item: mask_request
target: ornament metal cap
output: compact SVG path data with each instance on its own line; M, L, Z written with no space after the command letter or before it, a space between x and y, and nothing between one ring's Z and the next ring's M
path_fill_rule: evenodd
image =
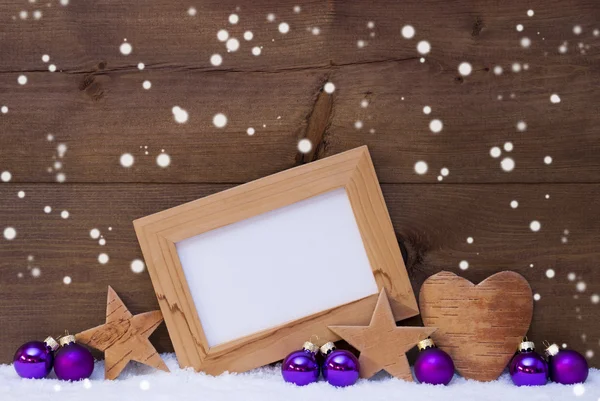
M555 356L560 350L559 346L556 344L552 344L548 346L545 351L548 356Z
M419 351L421 351L428 348L433 348L435 347L435 343L434 342L431 338L428 338L421 341L417 344Z
M60 346L59 344L53 337L49 336L44 341L44 342L48 348L49 347L52 351L56 351Z
M336 347L334 343L332 342L328 342L326 343L320 347L320 352L324 355L326 355L336 349Z
M74 335L68 335L61 337L59 340L61 346L64 346L71 343L75 343L76 341L76 339Z
M519 346L518 349L519 352L527 351L528 350L533 351L535 350L535 346L534 342L530 341L522 341Z
M303 346L303 349L311 352L316 354L319 350L319 347L311 342L310 341L306 341Z

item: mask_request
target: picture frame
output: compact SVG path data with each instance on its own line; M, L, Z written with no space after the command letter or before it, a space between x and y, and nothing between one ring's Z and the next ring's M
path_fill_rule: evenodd
M242 372L280 360L310 339L323 343L341 339L326 327L332 325L368 325L381 288L386 288L396 321L420 314L367 146L363 146L259 179L134 221L135 229L170 337L180 365L215 375L226 371Z

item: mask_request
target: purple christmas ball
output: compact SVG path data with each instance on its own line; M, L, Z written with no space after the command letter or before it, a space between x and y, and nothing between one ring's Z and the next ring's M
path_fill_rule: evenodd
M293 383L299 386L303 386L317 381L319 376L319 365L316 360L316 354L313 350L305 349L293 352L284 359L281 370L283 378L286 382Z
M418 382L436 385L440 384L447 385L453 378L455 369L454 364L450 356L444 351L438 348L433 345L421 350L418 355L414 367L414 372Z
M88 378L90 377L94 369L94 359L90 351L86 348L74 342L74 337L73 340L63 344L62 338L61 340L62 348L56 353L54 365L54 370L57 377L62 380L77 381Z
M19 347L14 356L13 360L15 369L18 375L23 378L38 379L46 377L50 372L52 370L54 358L52 349L45 342L39 341L32 341L26 343Z
M509 372L513 383L517 386L534 386L545 385L548 380L548 366L545 360L537 353L531 350L529 351L520 352L514 356L509 365Z
M342 387L353 385L358 380L360 367L358 359L350 352L345 350L332 350L326 357L322 369L323 376L326 381L333 386Z
M561 349L553 355L549 355L549 361L548 361L550 377L552 381L563 384L567 384L584 383L588 376L589 368L586 359L579 353L573 350Z

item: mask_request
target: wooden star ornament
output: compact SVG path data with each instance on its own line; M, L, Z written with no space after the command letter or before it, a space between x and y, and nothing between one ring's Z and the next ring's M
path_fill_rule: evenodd
M76 334L76 340L80 343L105 352L105 379L113 380L118 377L129 361L135 361L169 372L168 368L148 338L164 319L160 311L152 311L133 316L113 289L109 285L107 300L106 323L91 329Z
M387 295L384 288L380 294L369 326L329 326L330 330L337 334L360 352L360 376L368 379L383 369L393 376L408 381L414 381L405 353L412 348L420 341L431 335L437 329L430 327L397 327Z

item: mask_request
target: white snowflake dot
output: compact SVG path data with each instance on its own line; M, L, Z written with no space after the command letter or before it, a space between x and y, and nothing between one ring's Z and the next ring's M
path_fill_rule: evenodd
M243 35L243 38L247 41L249 41L253 39L253 33L250 31L245 31Z
M429 127L432 133L437 133L441 132L443 128L443 124L441 120L437 119L435 119L430 121Z
M94 229L90 230L90 237L93 239L98 239L100 236L100 231L96 228L92 228Z
M255 129L251 127L249 127L246 132L247 132L248 135L251 136L255 134Z
M139 386L141 390L146 391L150 389L150 383L146 380L142 380L139 385Z
M524 27L522 24L518 24L517 26L516 24L516 30L519 32L523 31Z
M71 284L72 280L70 276L66 276L63 278L63 282L66 286L67 285Z
M221 65L223 60L221 55L217 54L213 54L210 58L210 63L214 66L219 66Z
M100 253L98 257L98 261L100 264L104 264L108 263L109 259L109 256L105 253Z
M490 149L490 156L494 158L496 158L500 157L501 153L501 149L499 147L495 146Z
M162 153L158 155L156 159L156 162L159 167L164 168L168 167L170 165L171 159L169 155L165 153Z
M309 153L312 149L312 143L309 139L305 138L299 141L297 146L298 150L302 153Z
M427 115L431 113L432 112L432 108L429 106L424 106L423 111L423 113Z
M586 283L584 281L580 281L576 284L576 288L578 292L585 292L585 291L587 287Z
M469 268L469 264L468 261L464 260L461 260L459 264L459 268L462 270L467 270Z
M354 123L354 127L357 129L362 129L363 125L363 122L359 120Z
M552 269L547 269L545 274L547 278L551 278L550 279L555 277L555 271Z
M18 193L18 197L22 199L23 198L24 198L26 194L25 193L24 191L19 191Z
M472 244L474 241L473 237L468 237L466 241L467 241L468 244Z
M495 75L501 75L503 73L503 69L502 67L497 65L497 66L494 67L493 71Z
M429 53L431 49L431 45L430 44L428 41L423 40L423 41L418 42L417 46L417 50L420 54L424 55Z
M462 62L458 67L458 71L462 76L466 76L470 75L472 71L472 67L470 63L466 62Z
M541 228L541 224L539 221L535 220L530 222L530 230L534 232L538 232Z
M414 37L415 33L415 30L413 26L409 25L406 25L402 28L401 32L402 36L406 39L410 39Z
M183 109L178 106L174 106L172 109L172 112L174 116L174 120L178 123L182 124L187 122L189 117L187 111Z
M573 28L573 33L576 35L580 35L582 32L582 27L579 25L575 25Z
M222 113L217 113L219 114L214 115L213 120L213 125L218 128L222 128L226 126L228 121L227 117Z
M267 17L267 21L271 22L275 21L276 17L275 14L271 13L268 13L266 19Z
M129 153L125 153L121 155L120 159L120 163L123 167L127 168L131 167L134 163L134 157Z
M507 152L511 152L514 148L514 146L512 142L506 142L503 146L505 151Z
M526 131L527 127L527 125L525 121L519 121L516 126L518 131L522 132Z
M231 14L228 19L229 23L234 25L238 23L239 21L239 16L236 14Z
M130 267L132 271L133 272L137 274L141 273L145 270L145 266L144 262L140 259L136 259L131 262Z
M550 156L545 156L544 158L544 162L546 165L550 165L553 161L552 157Z
M508 172L512 171L515 167L515 163L513 159L509 157L505 157L501 162L501 167L503 171Z
M187 11L188 15L191 16L195 16L197 13L197 11L195 7L190 7Z
M335 90L335 85L331 82L327 82L324 86L324 91L329 94L332 94Z
M519 204L518 201L514 200L513 199L510 203L511 208L515 209L517 208Z
M46 54L45 53L42 57L42 61L46 63L49 62L50 58L50 56Z
M523 37L522 39L521 37L520 43L523 48L529 48L531 44L531 40L527 37Z
M261 53L261 48L257 46L252 48L252 54L255 56L259 56Z
M278 28L279 32L283 34L287 34L289 32L290 28L289 24L283 22L279 24Z
M27 84L28 80L27 76L23 75L20 75L17 80L17 81L20 85L24 85Z
M126 42L125 42L120 45L120 50L121 54L126 55L127 55L131 54L132 50L132 46L130 43Z
M70 214L67 210L63 210L60 215L61 215L61 218L66 219L68 219L70 215Z
M222 29L217 32L217 39L222 42L224 42L229 38L229 34L227 30L223 29Z
M4 230L3 234L5 239L10 240L11 240L15 239L17 234L16 229L15 229L12 227L6 227Z
M539 301L541 299L541 295L538 293L534 294L533 297L534 301Z
M527 12L527 16L531 17L534 16L534 11L531 9L530 8Z
M419 161L415 163L414 168L415 172L420 175L426 174L428 170L428 166L426 162L424 161Z
M559 95L557 94L552 94L550 97L550 102L554 104L560 103L561 101L561 99Z
M142 82L143 89L148 90L150 89L152 85L151 82L152 81L146 80Z
M593 304L597 304L600 303L600 295L596 294L593 294L590 299Z
M240 45L240 43L238 39L234 38L229 38L226 43L226 47L229 52L234 52L238 50Z
M5 171L0 174L0 180L3 182L8 182L11 180L12 176L12 175L9 171Z
M4 114L8 113L9 110L7 106L6 107L5 105L1 107L0 110L2 113L3 114Z

